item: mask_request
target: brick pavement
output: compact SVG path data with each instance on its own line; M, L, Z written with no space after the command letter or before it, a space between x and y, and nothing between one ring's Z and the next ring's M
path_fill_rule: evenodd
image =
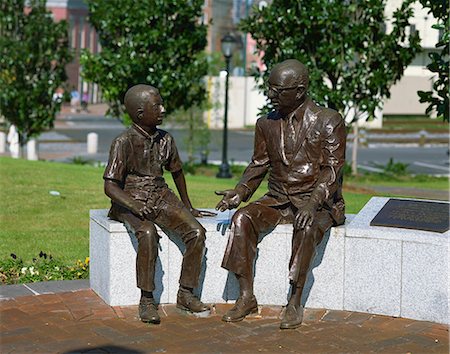
M232 324L221 322L220 317L231 305L217 305L208 318L198 318L179 310L173 305L160 305L161 325L151 325L140 322L137 317L137 306L109 307L91 289L71 292L17 297L13 299L0 301L1 353L188 353L333 353L449 353L448 326L406 319L351 312L306 309L304 324L296 330L284 331L278 330L280 307L263 307L260 313L241 322Z

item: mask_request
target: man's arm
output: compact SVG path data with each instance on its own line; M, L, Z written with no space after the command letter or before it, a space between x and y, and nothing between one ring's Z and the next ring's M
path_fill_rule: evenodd
M268 155L266 143L261 126L261 120L258 120L255 130L254 151L252 158L252 160L245 170L239 182L233 190L216 191L216 194L223 196L222 200L217 204L216 209L222 211L229 209L233 209L239 206L242 201L248 201L259 186L263 180L270 166L270 161Z
M176 186L178 192L183 203L186 207L195 217L210 216L215 216L216 214L208 211L204 211L198 210L193 207L188 195L187 190L185 177L182 169L172 173L172 177Z
M334 194L339 186L339 177L345 162L345 150L346 134L344 121L340 115L338 118L334 117L334 126L331 122L325 126L326 132L322 147L322 155L323 161L321 165L321 171L308 203L296 216L296 223L297 227L304 228L312 225L317 211L322 204Z
M264 122L264 118L260 118L257 122L255 129L254 151L251 162L247 167L242 176L240 181L235 189L238 189L244 193L243 197L243 201L248 201L259 186L263 180L269 169L270 161L268 153L266 140L261 126Z

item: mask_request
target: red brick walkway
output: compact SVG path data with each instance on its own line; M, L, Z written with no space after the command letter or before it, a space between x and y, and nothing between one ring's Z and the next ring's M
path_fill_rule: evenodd
M141 323L137 318L137 306L121 307L109 307L91 290L46 295L17 297L13 300L0 301L1 353L159 353L281 353L285 352L298 353L449 353L448 326L399 318L341 311L309 310L305 311L305 322L298 330L279 331L278 308L263 308L261 315L233 324L224 323L219 318L230 305L218 305L209 318L198 318L180 311L172 305L159 306L162 322L159 326Z

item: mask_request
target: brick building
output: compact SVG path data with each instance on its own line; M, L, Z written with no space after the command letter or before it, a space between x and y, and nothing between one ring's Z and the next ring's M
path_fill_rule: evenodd
M101 50L97 35L94 28L88 23L88 8L83 0L47 0L47 7L53 14L55 21L66 20L69 26L69 42L71 47L75 53L74 61L66 67L70 89L75 88L80 94L87 93L89 97L89 102L94 103L98 102L100 98L100 93L97 85L85 82L82 78L80 74L81 69L79 60L82 49L88 49L92 52L95 53Z

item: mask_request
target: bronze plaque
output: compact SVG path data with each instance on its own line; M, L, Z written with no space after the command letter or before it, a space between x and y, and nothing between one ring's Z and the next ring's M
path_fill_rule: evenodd
M371 226L382 226L421 230L434 232L443 233L449 230L449 203L409 200L390 199L372 220L370 223Z

